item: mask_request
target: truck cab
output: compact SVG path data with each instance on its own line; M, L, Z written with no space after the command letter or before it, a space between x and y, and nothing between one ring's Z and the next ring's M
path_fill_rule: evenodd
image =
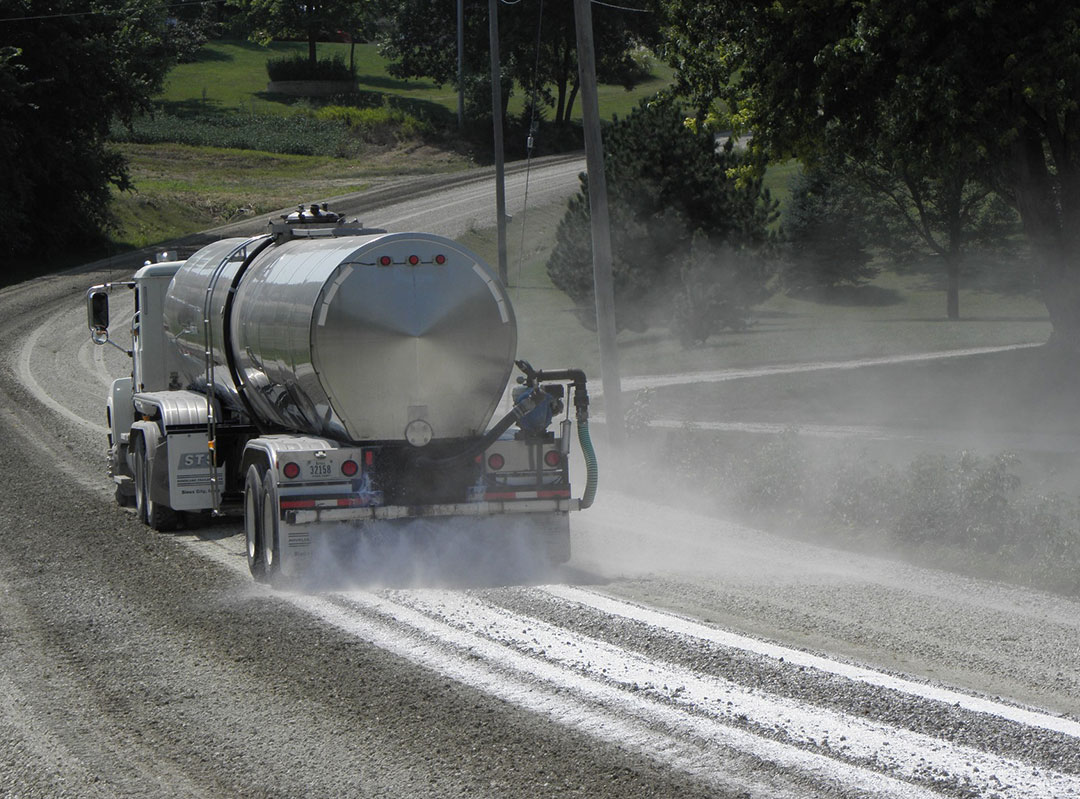
M164 330L160 324L143 325L141 319L160 319L167 291L173 276L184 261L166 260L146 264L135 273L130 281L92 286L87 293L90 328L95 340L125 349L109 339L110 312L108 300L110 290L124 288L132 292L132 312L130 325L131 349L125 351L131 356L131 374L112 381L106 404L109 451L108 456L109 474L116 486L116 499L123 505L132 505L135 499L134 477L128 453L130 432L135 421L134 394L143 391L166 390L169 384L167 350Z

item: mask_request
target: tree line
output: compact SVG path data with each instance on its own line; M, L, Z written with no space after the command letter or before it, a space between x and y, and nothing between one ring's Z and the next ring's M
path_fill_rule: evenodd
M809 240L825 225L835 225L836 235L820 244L824 271L845 256L824 246L856 235L849 221L863 204L843 199L853 188L877 199L875 214L940 258L949 279L947 313L956 317L961 255L974 243L1000 236L1015 215L1035 256L1037 281L1053 322L1052 342L1074 353L1080 346L1080 155L1080 6L1040 0L1009 4L999 0L836 0L825 5L814 0L639 0L594 6L601 80L631 85L648 72L642 54L653 54L675 68L675 83L666 95L610 127L607 135L617 156L607 161L623 218L623 318L636 325L658 313L629 310L658 285L669 286L662 311L683 317L673 325L688 342L709 334L699 315L738 323L731 304L756 302L752 287L775 240L775 204L759 187L765 165L795 158L805 167L796 196L815 212L788 225ZM107 223L109 187L127 185L124 161L108 146L108 125L147 111L170 66L197 45L201 33L224 21L251 38L300 37L310 41L348 37L377 40L395 75L457 83L455 4L433 0L379 0L365 4L337 0L300 4L276 0L246 0L174 6L159 0L131 0L122 5L91 0L7 0L0 15L0 203L0 259L96 233ZM572 4L522 0L499 6L503 80L529 95L529 114L566 126L577 95ZM466 92L477 114L488 104L486 1L465 0ZM588 217L579 200L560 231L560 263L551 262L555 281L586 300L589 289L564 266L582 262L588 245L572 227ZM640 253L663 240L664 274L642 272ZM855 245L839 277L857 280L868 273ZM744 153L717 144L720 130L749 142Z

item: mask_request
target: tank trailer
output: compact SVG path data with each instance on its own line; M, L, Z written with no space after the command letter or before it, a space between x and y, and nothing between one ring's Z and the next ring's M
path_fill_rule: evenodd
M323 206L300 207L258 236L217 240L185 259L145 264L130 280L94 286L87 291L88 322L94 342L124 348L109 339L109 296L120 289L132 291L131 375L113 381L105 407L109 432L108 466L119 503L134 506L139 520L157 530L169 530L205 516L243 515L249 571L259 582L300 575L308 569L319 534L330 530L358 535L374 524L421 518L467 517L478 530L521 529L553 563L570 558L569 513L592 504L598 470L588 430L588 397L585 373L578 369L538 370L516 357L517 327L509 297L497 277L477 255L449 239L425 233L389 233L349 223ZM575 424L586 467L586 486L580 498L572 498L569 470L571 429ZM511 409L491 425L500 404ZM519 373L504 403L514 370Z

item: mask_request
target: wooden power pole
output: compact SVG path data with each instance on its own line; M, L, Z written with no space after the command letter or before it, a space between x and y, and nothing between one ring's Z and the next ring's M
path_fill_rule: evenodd
M491 72L494 138L496 181L496 211L498 254L498 275L504 286L508 285L504 169L503 118L501 92L501 68L500 63L497 8L499 0L489 0L489 33L491 57Z
M574 0L577 47L586 151L593 259L594 289L605 413L610 444L619 448L626 440L616 338L615 312L610 225L598 104L591 10L591 0Z
M462 130L464 126L464 13L463 8L464 0L457 0L457 73L458 90L457 95L457 109L458 129Z

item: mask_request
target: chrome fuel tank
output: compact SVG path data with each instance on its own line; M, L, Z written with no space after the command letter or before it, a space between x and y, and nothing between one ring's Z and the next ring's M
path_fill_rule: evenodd
M411 439L414 443L471 436L484 432L509 378L516 349L516 325L509 299L493 272L474 254L446 238L420 233L296 237L276 244L266 237L223 240L198 251L175 275L165 306L166 335L173 344L177 388L204 388L207 380L207 333L216 394L233 407L250 410L262 425L356 441Z

